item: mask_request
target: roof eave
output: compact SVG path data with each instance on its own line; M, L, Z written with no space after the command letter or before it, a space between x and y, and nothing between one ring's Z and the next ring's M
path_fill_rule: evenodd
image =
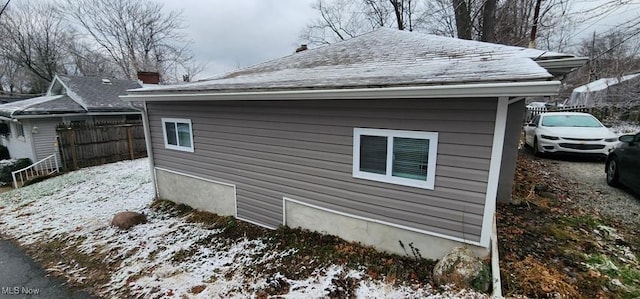
M142 113L139 111L128 111L126 112L80 112L82 113L76 112L61 113L49 114L24 114L14 115L10 118L15 119L32 119L49 118L53 118L75 116L102 116L125 115L137 115ZM2 116L0 116L0 120L2 120Z
M537 60L536 63L547 70L547 71L556 76L568 74L569 73L577 68L581 67L589 61L589 57L574 57L570 58L553 59L543 60Z
M531 82L519 82L476 84L440 85L397 87L361 88L353 89L295 90L236 92L212 92L190 93L173 92L155 93L138 93L119 96L124 101L174 101L178 99L188 101L218 101L241 100L335 100L358 99L388 99L411 98L458 98L462 97L471 98L496 97L505 96L510 97L521 96L546 96L558 94L561 85L560 81L535 81Z

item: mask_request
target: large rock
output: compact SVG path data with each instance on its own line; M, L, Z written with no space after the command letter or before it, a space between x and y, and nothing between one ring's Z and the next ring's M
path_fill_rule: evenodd
M111 225L118 227L118 228L126 230L136 225L146 223L146 216L140 213L129 211L120 212L115 215L112 220Z
M465 247L457 247L436 263L434 270L434 282L440 286L452 284L459 288L470 289L470 288L484 292L488 291L491 281L491 272L489 267L469 249Z

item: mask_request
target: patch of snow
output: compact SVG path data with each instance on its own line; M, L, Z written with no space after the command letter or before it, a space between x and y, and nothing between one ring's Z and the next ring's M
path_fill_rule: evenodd
M581 86L574 88L573 92L579 93L596 91L603 90L609 87L634 78L640 76L640 72L639 73L633 74L620 77L604 78L597 80Z
M624 103L623 99L627 98L626 96L622 96L608 88L612 87L626 81L637 78L640 74L640 73L636 73L620 77L603 78L578 87L574 88L566 104L572 106L582 105L590 107L595 106L604 106L612 104L620 104Z
M570 55L520 47L508 46L427 34L381 28L369 33L330 45L304 51L242 69L206 80L184 84L147 87L130 91L130 95L140 92L162 92L180 90L202 90L221 91L267 89L333 88L338 87L346 88L395 85L417 85L426 84L510 81L549 78L553 77L546 70L533 60L539 58L566 58Z
M4 160L0 160L0 167L3 167L15 164L17 160L15 159L2 159Z
M359 282L355 291L357 296L363 298L487 298L482 293L449 291L440 293L428 287L412 286L399 286L382 281L372 280L365 275L366 269L355 270L336 265L316 269L310 277L299 279L288 278L280 273L270 274L260 272L255 265L273 269L283 258L297 254L296 250L279 251L261 239L230 240L217 236L223 230L207 228L150 208L153 192L147 159L139 159L83 169L52 178L39 183L5 193L0 195L0 229L7 235L26 245L58 238L77 245L77 250L85 254L104 257L103 263L119 266L111 274L108 285L98 286L100 296L111 297L216 298L240 298L255 297L257 292L284 281L290 286L283 298L321 298L340 287L333 282L337 278L349 278ZM125 231L109 226L114 213L126 210L146 213L148 222ZM62 273L69 278L81 283L86 280L87 270L76 265L59 264L47 270Z
M0 105L0 111L4 112L9 115L13 115L13 113L27 109L32 106L52 101L56 100L60 98L64 97L64 95L47 95L24 100L13 102Z
M14 214L23 215L40 215L37 221L26 222L20 217L3 217L5 231L27 245L45 237L54 238L61 234L69 233L80 236L86 233L92 232L109 224L114 214L118 212L128 210L139 211L148 205L152 197L152 189L148 166L145 162L136 161L137 163L120 162L100 167L95 167L73 172L36 184L5 193L1 195L2 204L9 207Z
M626 122L623 122L616 124L609 129L618 135L633 134L640 133L640 124L634 124Z

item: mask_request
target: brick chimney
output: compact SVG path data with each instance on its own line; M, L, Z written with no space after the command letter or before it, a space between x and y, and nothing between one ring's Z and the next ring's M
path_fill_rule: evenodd
M303 51L307 50L308 48L306 44L302 44L301 46L297 48L295 52L297 53Z
M138 79L144 83L145 84L159 84L160 82L160 75L158 72L138 71L137 74Z

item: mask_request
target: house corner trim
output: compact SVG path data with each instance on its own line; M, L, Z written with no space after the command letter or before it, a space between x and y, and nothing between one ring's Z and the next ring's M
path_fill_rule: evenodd
M499 97L497 102L496 117L494 129L491 157L484 210L482 228L480 242L481 246L489 248L491 240L493 218L496 208L497 192L499 180L506 127L509 102L509 97Z

